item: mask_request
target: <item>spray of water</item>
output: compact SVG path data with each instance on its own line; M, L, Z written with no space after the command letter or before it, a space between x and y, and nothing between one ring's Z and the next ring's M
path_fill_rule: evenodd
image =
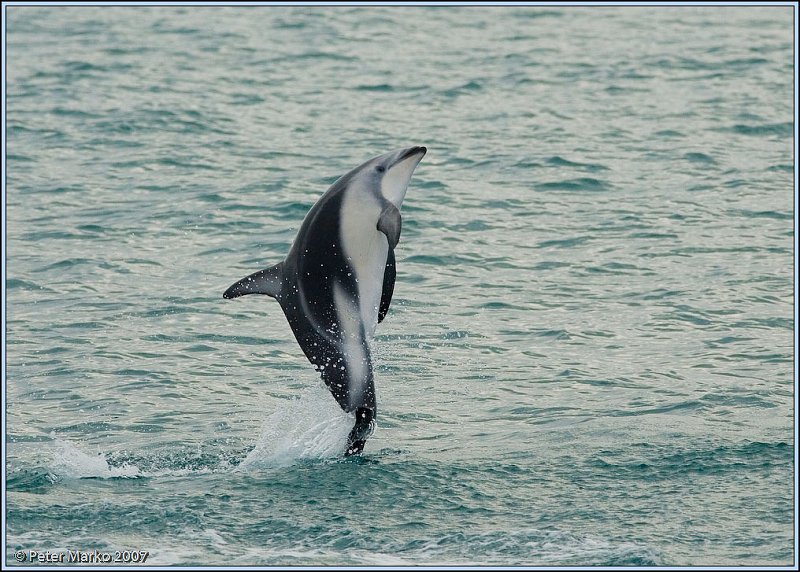
M53 453L53 458L50 468L53 474L59 478L75 479L82 478L132 478L140 476L141 472L137 466L127 464L117 467L110 466L104 454L100 453L92 455L82 451L67 441L55 438Z
M105 453L89 454L77 446L54 435L48 471L57 479L100 478L104 479L148 477L222 471L247 471L273 467L289 466L299 461L328 459L342 456L346 447L347 437L354 424L354 415L343 412L325 386L320 383L294 399L283 402L264 422L261 434L254 447L239 464L233 467L225 461L219 466L192 467L176 466L170 462L166 467L163 462L136 464L126 462L119 466L110 463ZM182 457L186 451L182 451L175 456Z
M348 435L354 424L354 416L342 411L327 389L320 383L297 398L289 401L278 410L271 414L264 423L261 436L255 447L239 465L237 470L250 470L259 468L290 465L299 460L308 460L330 458L342 455L345 449Z

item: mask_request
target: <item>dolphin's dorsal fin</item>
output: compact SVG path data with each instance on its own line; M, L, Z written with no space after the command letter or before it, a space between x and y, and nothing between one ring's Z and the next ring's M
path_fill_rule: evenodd
M223 297L229 299L249 294L265 294L275 298L279 298L281 292L283 280L283 261L269 268L254 273L240 280L232 285L224 292Z

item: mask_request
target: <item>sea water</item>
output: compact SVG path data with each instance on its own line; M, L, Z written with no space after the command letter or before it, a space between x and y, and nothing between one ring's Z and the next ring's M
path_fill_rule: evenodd
M7 6L7 311L6 386L7 566L31 559L31 551L144 551L153 565L791 565L794 559L793 226L794 163L792 7L606 6L363 7L189 6L113 7ZM375 155L414 144L429 147L406 193L393 304L373 343L379 423L361 458L340 458L352 418L340 410L302 354L277 303L266 296L224 301L220 295L235 280L283 259L307 210L337 177Z

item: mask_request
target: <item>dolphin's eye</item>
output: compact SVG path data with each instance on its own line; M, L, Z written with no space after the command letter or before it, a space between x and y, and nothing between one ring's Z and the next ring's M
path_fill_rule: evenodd
M377 166L375 167L377 168L375 168L377 172L382 173L386 171L385 167L381 165Z

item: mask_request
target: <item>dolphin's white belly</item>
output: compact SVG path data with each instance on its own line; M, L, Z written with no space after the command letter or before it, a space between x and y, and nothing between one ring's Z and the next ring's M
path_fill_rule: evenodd
M378 317L383 285L383 281L388 253L388 241L383 233L377 232L377 237L366 245L364 257L360 265L360 271L357 270L360 312L365 333L368 339L372 339L378 323Z
M361 322L368 340L373 337L378 321L378 316L383 286L383 280L388 254L388 241L385 235L376 228L381 211L381 205L373 193L363 192L357 188L351 188L343 198L340 219L340 229L342 249L353 272L359 295L358 308Z

